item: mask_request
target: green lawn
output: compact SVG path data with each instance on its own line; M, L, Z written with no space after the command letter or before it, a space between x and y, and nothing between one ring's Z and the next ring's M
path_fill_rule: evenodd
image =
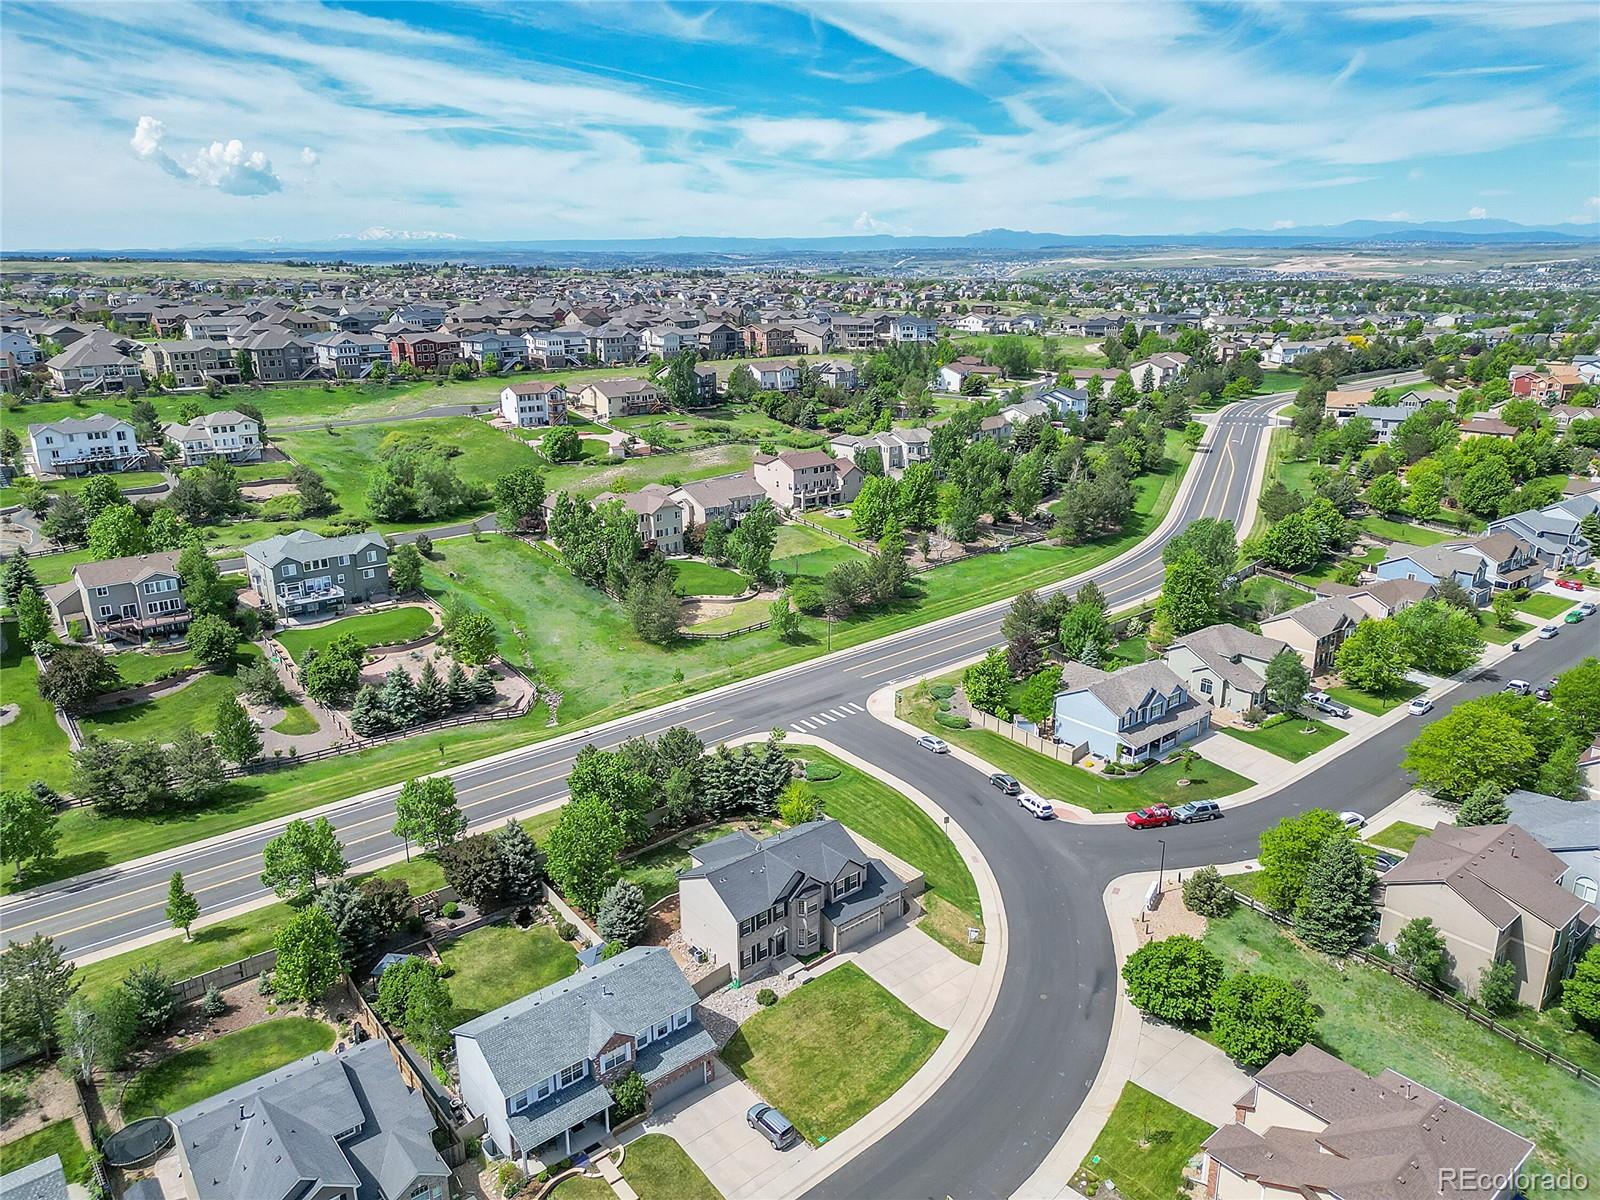
M1245 580L1239 587L1239 607L1244 618L1258 621L1310 602L1316 598L1312 592L1270 576L1256 575Z
M1594 1122L1595 1090L1380 971L1356 962L1336 962L1300 946L1262 915L1240 907L1227 917L1210 921L1205 943L1233 970L1248 969L1295 981L1320 1012L1316 1043L1369 1075L1391 1067L1456 1102L1533 1139L1538 1145L1527 1172L1591 1170L1600 1159L1600 1123ZM1528 1037L1596 1069L1600 1044L1587 1035L1566 1033L1546 1016ZM1580 1196L1580 1192L1529 1187L1530 1197Z
M1517 603L1517 608L1522 611L1547 620L1557 617L1573 606L1576 601L1544 593L1532 593L1525 599Z
M441 960L454 972L448 980L458 1023L464 1022L575 973L578 966L575 951L548 925L536 924L525 930L507 924L480 928L442 947Z
M624 492L636 490L649 483L681 483L746 470L752 465L756 447L751 444L730 444L629 459L615 464L580 462L545 467L547 486L551 496L564 491L589 497L605 491Z
M1346 736L1346 732L1318 720L1307 721L1296 717L1252 730L1229 727L1219 727L1223 733L1292 762L1298 762L1321 750Z
M1295 580L1305 586L1313 588L1322 583L1333 581L1340 567L1349 561L1357 564L1358 568L1375 566L1387 556L1387 551L1381 547L1372 547L1359 554L1327 559L1310 570L1294 575Z
M1299 372L1277 369L1263 369L1261 382L1255 394L1264 395L1282 392L1295 392L1305 380L1305 376Z
M722 1196L675 1139L665 1134L651 1133L627 1143L620 1171L625 1181L630 1184L642 1200L722 1200Z
M113 475L122 490L154 486L165 482L165 477L160 471L128 471ZM42 487L47 494L57 497L80 492L95 475L83 475L42 482ZM0 506L8 506L22 502L22 490L14 485L0 488Z
M1530 623L1514 620L1508 625L1502 626L1490 616L1480 621L1480 632L1487 642L1504 645L1530 634L1534 631L1534 626Z
M198 665L194 652L186 649L176 653L150 653L139 651L118 652L110 656L125 685L130 687L151 682L161 677ZM235 651L234 667L258 660L263 656L260 649L252 643L240 643Z
M770 620L770 610L772 601L764 599L751 599L733 603L724 615L697 622L687 628L688 632L703 633L732 633Z
M615 1200L616 1194L604 1180L580 1175L572 1177L562 1182L551 1192L549 1200Z
M745 1022L723 1050L721 1059L767 1101L784 1113L813 1145L838 1135L890 1096L923 1065L944 1038L944 1031L924 1020L851 962L826 973Z
M1201 759L1190 768L1188 786L1178 786L1184 772L1178 763L1156 765L1124 778L1105 777L1063 760L1052 759L1000 735L979 728L950 729L933 721L934 703L919 690L915 693L902 692L897 699L898 715L979 756L999 770L1012 774L1030 791L1043 798L1073 804L1097 813L1131 811L1155 803L1176 804L1194 800L1219 798L1250 787L1251 781L1217 764Z
M121 1094L120 1107L125 1122L151 1115L167 1115L333 1045L335 1030L323 1022L301 1017L271 1019L174 1054L136 1075Z
M780 527L773 555L772 568L790 582L798 576L808 576L819 579L840 563L851 560L863 561L865 556L853 548L816 530L793 524L785 524Z
M76 550L30 556L35 575L42 587L64 582L71 578L74 567L95 560L86 548Z
M1110 669L1115 669L1117 665L1124 664L1133 665L1149 661L1155 656L1151 650L1145 636L1127 638L1118 642L1112 650L1112 656L1117 662L1112 663Z
M733 596L743 594L748 588L743 577L734 571L697 560L673 560L671 564L676 578L676 589L679 595L690 596Z
M1432 829L1409 822L1399 821L1388 826L1379 832L1369 835L1364 839L1370 844L1394 850L1404 854L1409 854L1418 838L1431 833Z
M317 721L304 705L290 701L285 708L283 717L271 727L276 732L291 736L301 736L315 733L320 727Z
M171 743L184 728L206 733L214 731L217 706L222 699L237 696L237 684L230 674L205 674L196 677L180 690L157 698L106 711L81 715L79 721L84 733L124 740L139 740L151 738L163 743Z
M0 777L5 788L23 788L36 779L41 780L60 790L66 787L71 771L70 745L66 732L57 724L53 706L39 696L37 687L38 669L33 655L25 653L17 638L15 622L6 622L3 628L4 649L0 651L0 704L16 704L19 710L16 716L0 730L0 739L4 748L0 756Z
M1368 515L1356 521L1360 528L1375 537L1387 542L1421 546L1433 545L1462 535L1445 533L1417 525L1376 515Z
M60 1156L68 1183L87 1184L91 1176L88 1153L71 1118L65 1118L45 1126L25 1136L0 1145L0 1174L6 1174L54 1154Z
M778 830L779 826L776 822L740 820L720 824L672 839L625 860L623 867L623 877L639 885L644 893L646 905L652 905L678 890L677 873L691 866L689 851L693 848L754 824L753 835L762 838Z
M385 645L410 641L423 636L434 628L434 617L428 609L413 605L348 617L311 627L282 629L274 635L296 662L301 662L308 651L325 649L337 637L353 635L365 646Z
M1137 1200L1171 1200L1182 1193L1183 1168L1216 1128L1131 1082L1125 1085L1116 1105L1078 1170L1081 1178L1111 1181L1116 1193Z
M1374 715L1383 715L1427 691L1427 685L1404 680L1391 694L1379 696L1345 685L1334 686L1327 689L1330 697L1355 709Z

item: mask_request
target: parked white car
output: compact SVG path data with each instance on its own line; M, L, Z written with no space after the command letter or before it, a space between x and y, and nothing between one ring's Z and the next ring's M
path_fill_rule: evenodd
M1416 716L1425 715L1433 709L1434 705L1432 701L1425 697L1417 697L1410 701L1407 711L1411 715Z
M1026 793L1022 793L1017 796L1018 805L1038 819L1047 820L1053 818L1055 814L1051 803L1032 796Z
M917 744L925 749L937 754L947 754L949 747L945 741L935 736L928 734L924 734L917 739Z
M1560 632L1559 628L1554 625L1546 625L1541 627L1536 636L1541 640L1547 640L1555 638Z
M1367 818L1362 814L1349 809L1338 814L1340 821L1347 829L1356 830L1362 828L1367 822Z

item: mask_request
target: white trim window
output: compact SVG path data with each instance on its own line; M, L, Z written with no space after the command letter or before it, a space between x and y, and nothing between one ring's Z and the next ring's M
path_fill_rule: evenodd
M577 1082L586 1076L588 1064L586 1060L582 1060L560 1071L558 1079L558 1088L566 1088Z
M601 1057L599 1065L599 1074L605 1074L630 1061L632 1057L632 1048L625 1043Z
M685 1028L690 1022L692 1017L692 1009L686 1009L673 1014L672 1021L672 1026L674 1030Z

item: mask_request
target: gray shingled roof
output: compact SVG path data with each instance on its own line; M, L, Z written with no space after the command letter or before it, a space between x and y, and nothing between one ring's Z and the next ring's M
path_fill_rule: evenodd
M41 431L52 430L67 435L92 432L107 431L122 427L132 433L132 424L121 418L101 413L85 418L69 417L50 422L28 424L27 430L31 438Z
M737 473L684 483L679 490L707 509L721 507L742 499L760 499L766 494L749 470Z
M58 1154L53 1154L0 1176L0 1196L7 1200L67 1200L69 1194L62 1161Z
M167 551L78 564L74 568L74 576L83 586L92 588L127 583L135 583L154 575L176 576L180 551Z
M604 1043L617 1034L633 1035L669 1015L692 1007L699 999L665 948L643 946L632 948L587 970L520 998L454 1029L455 1037L475 1039L504 1097L516 1096L567 1067L596 1056ZM567 1097L570 1087L557 1094Z
M1253 668L1237 660L1242 657L1268 662L1287 647L1286 643L1259 635L1233 625L1220 624L1193 631L1177 640L1170 649L1186 646L1212 671L1231 686L1252 692L1259 692L1265 685L1264 677Z
M543 1144L605 1111L611 1105L611 1097L607 1088L591 1075L568 1087L557 1091L543 1101L508 1117L508 1125L518 1146L532 1152Z
M1600 848L1600 799L1572 801L1519 789L1508 794L1506 798L1514 824L1524 829L1542 845L1553 852Z
M731 916L740 921L766 910L805 879L832 881L848 862L865 866L871 861L837 820L826 819L802 824L756 843L741 856L728 857L722 846L733 841L731 836L695 849L695 857L703 864L679 873L679 879L707 879Z
M384 539L372 531L335 537L325 537L308 530L301 529L253 543L245 547L244 554L272 568L285 560L302 561L310 559L344 555L354 555L367 548L387 549Z

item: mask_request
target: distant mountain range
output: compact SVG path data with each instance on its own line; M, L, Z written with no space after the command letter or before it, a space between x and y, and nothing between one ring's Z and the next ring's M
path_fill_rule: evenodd
M1600 223L1528 226L1505 220L1479 219L1427 222L1359 220L1338 224L1269 230L1231 229L1199 234L1075 235L994 228L963 235L894 235L882 234L779 238L692 236L633 239L545 239L478 241L447 233L399 231L375 227L356 234L291 243L275 238L240 244L158 249L64 249L7 251L7 257L88 256L239 258L279 259L336 255L368 260L392 251L421 258L455 257L481 259L502 253L521 259L537 254L671 257L714 256L738 259L859 252L952 251L967 254L1143 247L1262 248L1396 246L1410 244L1483 245L1600 243Z

